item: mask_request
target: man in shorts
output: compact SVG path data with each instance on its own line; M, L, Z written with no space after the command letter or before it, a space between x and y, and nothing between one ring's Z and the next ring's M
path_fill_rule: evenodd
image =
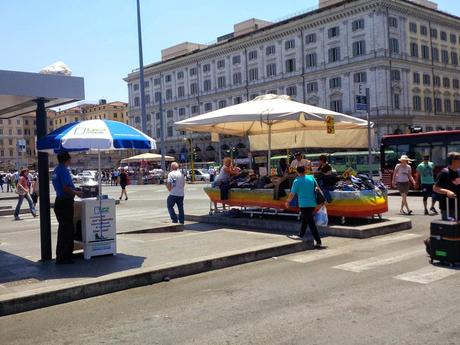
M452 152L448 154L447 160L448 162L448 167L444 168L438 175L433 190L439 195L439 208L440 208L443 220L455 220L455 205L454 198L457 198L460 194L460 178L459 174L460 164L460 153L456 152ZM457 202L457 208L460 206Z
M423 157L423 161L416 167L417 174L420 178L421 187L423 198L424 212L425 216L431 214L428 212L427 203L428 198L431 197L431 205L430 210L434 214L438 214L438 213L434 206L436 201L433 195L433 191L434 179L433 175L434 169L434 163L430 161L430 156L426 154Z

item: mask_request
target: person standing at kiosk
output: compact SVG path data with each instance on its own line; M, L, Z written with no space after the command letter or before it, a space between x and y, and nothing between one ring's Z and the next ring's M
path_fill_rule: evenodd
M82 193L75 188L68 167L71 162L71 155L67 152L62 152L57 155L58 165L54 170L52 177L52 183L56 193L56 196L54 210L58 223L58 233L56 249L56 264L69 264L73 263L72 258L74 235L74 226L73 222L74 212L74 198L76 195L81 197Z

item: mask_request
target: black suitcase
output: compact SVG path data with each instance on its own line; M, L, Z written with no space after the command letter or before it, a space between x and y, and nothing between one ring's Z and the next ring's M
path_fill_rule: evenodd
M442 263L448 263L452 266L456 263L460 263L460 238L443 238L436 236L431 236L430 241L430 250L431 264L435 260L439 261Z
M455 221L451 221L437 220L432 221L430 227L430 235L433 236L449 237L451 238L460 237L460 224L458 221L458 211L457 206L458 202L456 197L455 200ZM449 207L447 207L447 217L449 217Z

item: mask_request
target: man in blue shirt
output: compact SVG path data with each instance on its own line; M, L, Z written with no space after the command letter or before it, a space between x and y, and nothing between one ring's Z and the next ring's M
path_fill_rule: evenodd
M324 248L316 226L313 213L317 205L316 201L315 192L316 188L319 188L313 175L305 175L305 167L300 165L297 169L298 176L294 181L290 193L286 202L286 208L288 208L295 195L297 195L302 218L301 228L298 236L303 239L308 225L313 236L316 242L315 248L320 249Z
M71 162L71 157L69 153L65 152L61 152L57 156L59 164L54 170L52 177L52 183L56 193L56 197L54 210L58 223L58 233L56 251L56 264L68 264L73 263L72 259L74 235L74 226L73 222L74 214L74 199L75 195L80 196L82 195L80 191L77 191L73 183L68 167Z

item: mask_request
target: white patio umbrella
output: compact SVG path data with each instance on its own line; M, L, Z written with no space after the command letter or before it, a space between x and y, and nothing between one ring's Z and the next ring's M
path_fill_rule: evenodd
M367 127L367 121L362 119L325 109L294 101L288 95L278 95L268 94L257 97L253 100L186 119L175 123L177 130L184 130L225 134L240 136L248 136L267 135L268 162L270 162L272 133L280 133L302 131L322 132L326 138L326 120L328 116L332 117L337 131L346 130L354 130Z
M161 154L151 153L144 153L138 155L132 156L121 160L121 163L132 163L144 161L149 162L157 162L161 161ZM165 156L165 160L167 161L171 161L171 162L175 160L175 158L171 156Z

